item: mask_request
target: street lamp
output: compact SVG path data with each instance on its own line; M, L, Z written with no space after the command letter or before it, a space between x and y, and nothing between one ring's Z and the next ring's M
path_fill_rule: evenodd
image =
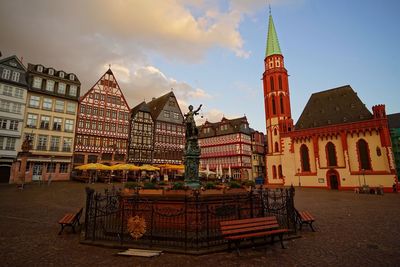
M298 173L299 185L299 187L301 187L300 174L300 168L297 169Z

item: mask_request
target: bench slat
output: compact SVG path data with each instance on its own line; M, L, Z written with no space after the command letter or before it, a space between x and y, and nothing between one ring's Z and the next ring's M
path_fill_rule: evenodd
M61 223L65 224L72 223L73 219L74 221L75 214L70 214L71 213L64 215L64 217L59 221L60 225Z
M221 221L220 224L221 226L230 225L235 225L245 223L259 222L260 221L276 220L276 217L274 216L271 216L267 217L261 217L245 219L232 220L228 221Z
M276 229L274 230L266 231L253 233L247 234L236 235L225 237L227 239L232 240L243 239L252 237L256 237L265 236L274 235L282 233L286 233L290 231L287 229Z
M222 234L226 236L239 233L251 233L257 231L261 231L272 230L278 228L279 228L279 224L275 224L273 225L268 225L264 226L252 227L236 229L225 231L222 230Z
M238 225L231 225L221 226L221 230L227 230L243 228L252 227L262 226L267 225L265 226L277 224L279 223L275 220L273 221L269 221L249 223Z

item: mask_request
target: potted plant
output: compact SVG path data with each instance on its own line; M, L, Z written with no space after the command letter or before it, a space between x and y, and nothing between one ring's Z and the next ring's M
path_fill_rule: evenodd
M181 195L179 196L186 195L190 195L192 192L192 190L189 190L186 185L182 182L175 182L174 184L173 182L171 189L170 189L166 191L165 192L166 195Z
M235 181L231 181L228 185L229 185L228 190L225 191L225 193L232 194L246 193L247 192L242 186L239 182Z
M145 182L142 189L139 190L139 194L144 195L162 195L163 193L163 189L158 187L155 183L149 182Z
M124 185L124 190L122 191L124 195L133 195L135 191L140 189L141 188L141 184L137 182L126 182Z
M255 187L255 181L251 180L246 180L242 182L242 186L248 190L246 191L251 191L253 187L254 189Z

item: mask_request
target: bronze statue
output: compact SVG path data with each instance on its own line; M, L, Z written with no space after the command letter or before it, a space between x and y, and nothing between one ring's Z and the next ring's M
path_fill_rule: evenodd
M198 134L198 132L195 121L194 116L200 114L197 112L199 112L202 106L202 104L200 104L200 106L194 112L193 110L193 106L191 105L189 105L189 109L188 113L184 114L185 118L186 130L186 139L187 139L193 136L197 136Z

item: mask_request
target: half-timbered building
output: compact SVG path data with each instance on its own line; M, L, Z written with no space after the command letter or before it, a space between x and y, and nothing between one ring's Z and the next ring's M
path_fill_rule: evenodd
M183 160L183 154L185 139L185 133L182 113L174 93L172 91L158 98L155 98L147 104L154 122L154 148L153 163L158 164L168 163L169 164L182 164Z
M244 180L253 178L251 160L252 153L251 146L251 135L248 122L246 117L240 117L242 118L231 119L231 120L224 118L219 122L213 123L206 121L203 125L199 126L199 145L201 149L200 168L204 170L207 169L217 172L222 176L230 176L236 179Z
M74 166L78 165L97 162L111 164L124 162L126 158L129 127L129 107L114 75L110 68L105 73L87 93L83 95L79 101L79 111L77 119L77 123L76 140L74 148Z
M153 160L154 142L154 123L150 111L149 107L144 101L138 105L131 110L130 119L130 129L128 147L128 162L138 165L147 164L152 164Z
M252 163L253 177L255 178L259 177L263 179L264 179L265 175L265 155L266 141L264 133L251 129L251 133L252 155Z

